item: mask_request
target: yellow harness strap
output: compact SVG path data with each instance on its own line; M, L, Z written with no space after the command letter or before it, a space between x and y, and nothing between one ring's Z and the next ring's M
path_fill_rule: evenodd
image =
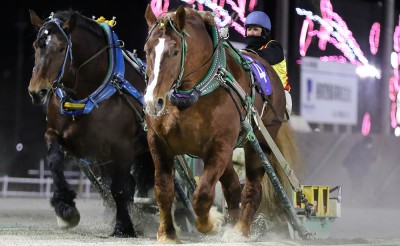
M63 106L65 109L74 110L79 110L84 108L86 106L84 105L86 104L76 103L65 102Z

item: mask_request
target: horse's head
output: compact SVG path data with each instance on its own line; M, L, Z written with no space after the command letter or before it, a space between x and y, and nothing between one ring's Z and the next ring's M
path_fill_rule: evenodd
M35 53L35 65L32 72L32 75L28 89L30 95L33 103L44 103L53 85L53 82L56 81L61 71L69 61L65 59L67 55L72 55L71 50L70 30L73 24L73 20L58 19L53 15L43 21L34 11L30 10L30 15L32 24L39 29L38 30L37 37L33 44L33 46Z
M197 11L180 6L176 12L171 12L162 16L157 19L148 5L145 15L150 31L145 47L147 64L148 82L147 90L145 95L146 113L151 116L158 116L163 114L165 109L167 96L168 92L179 87L184 90L192 88L194 82L206 73L208 69L202 69L196 74L190 73L186 73L186 71L204 66L205 61L211 57L213 46L211 38L207 32L204 19Z

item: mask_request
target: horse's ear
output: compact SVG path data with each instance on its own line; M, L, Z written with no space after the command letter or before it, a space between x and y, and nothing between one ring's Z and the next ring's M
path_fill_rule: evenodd
M74 12L70 17L69 19L65 21L62 25L63 29L65 29L69 31L70 32L74 29L79 18L81 18L81 16L78 12Z
M176 12L174 19L174 22L179 32L182 32L184 28L186 16L186 12L184 7L181 5Z
M154 13L151 8L150 4L148 4L146 10L145 14L145 18L147 22L149 29L151 28L156 21L157 19Z
M214 17L212 13L208 11L203 11L199 12L199 13L205 23L209 25L216 26Z
M43 24L43 20L37 15L35 11L30 9L29 11L30 15L31 23L36 27L40 28Z

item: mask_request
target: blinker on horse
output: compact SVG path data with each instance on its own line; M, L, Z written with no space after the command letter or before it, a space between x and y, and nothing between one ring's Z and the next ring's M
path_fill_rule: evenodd
M103 185L110 190L116 209L116 222L112 235L119 237L137 236L127 211L128 205L132 202L135 190L142 196L147 195L147 191L152 188L154 170L145 135L143 130L142 97L145 88L144 75L144 67L138 59L130 53L125 51L121 42L108 24L96 22L74 11L59 11L43 21L34 11L30 11L31 23L38 28L37 38L33 45L35 52L35 64L28 89L34 103L44 103L48 101L47 110L47 125L45 140L48 147L47 162L51 170L54 184L54 194L51 200L61 227L69 228L78 225L80 216L74 201L76 195L67 182L63 173L65 155L72 156L80 160L85 170L99 170ZM97 181L94 177L91 181Z
M209 212L212 206L217 181L221 182L228 209L228 222L234 224L234 230L242 236L249 236L251 223L260 203L263 194L269 214L279 217L284 213L284 208L279 206L280 202L270 183L263 178L265 173L257 154L243 135L241 121L247 121L253 125L253 113L258 110L268 131L288 160L292 154L296 152L296 146L288 136L290 129L287 124L282 122L285 109L285 100L284 89L279 78L271 66L261 59L260 61L267 70L271 83L272 93L268 96L256 93L253 79L248 64L238 52L223 41L213 20L213 15L208 12L200 12L180 6L176 12L168 12L157 19L149 5L145 15L150 31L145 47L149 82L145 95L146 111L146 120L148 127L148 141L155 166L155 192L160 211L160 223L157 235L159 243L175 243L179 240L172 222L171 208L174 196L173 185L174 156L185 154L197 156L204 161L204 169L193 196L193 207L197 216L196 227L198 231L207 234L216 232L222 221ZM246 168L245 184L242 193L238 177L232 165L232 152L239 145L245 148ZM261 133L257 130L255 134L266 154L270 155L271 151L266 141L262 140ZM283 177L282 170L275 168L279 178ZM243 53L254 59L260 59L253 54ZM265 100L269 102L269 107L265 107ZM286 188L288 183L282 180ZM265 189L260 188L263 182Z

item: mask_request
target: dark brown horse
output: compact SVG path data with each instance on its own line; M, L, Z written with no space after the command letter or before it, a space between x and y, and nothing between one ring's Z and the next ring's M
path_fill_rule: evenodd
M129 53L124 53L129 59L123 59L123 45L109 25L89 19L74 11L60 11L43 20L31 11L31 23L38 28L37 38L33 45L35 52L35 64L29 86L29 93L34 103L43 104L47 102L47 129L45 135L45 140L48 147L47 161L52 173L54 184L54 193L50 203L54 207L58 220L67 228L77 226L80 216L74 201L76 194L65 181L63 161L66 154L80 159L82 163L93 163L92 169L100 169L103 182L106 187L108 182L116 207L116 223L112 236L135 236L136 234L128 213L128 206L132 201L135 190L143 196L153 184L154 168L148 148L146 135L143 129L142 96L145 85L141 63Z
M214 233L218 226L210 212L212 205L217 181L221 182L228 207L228 220L235 224L234 230L244 236L250 236L250 227L263 195L275 215L284 213L270 183L266 182L263 194L262 183L265 172L255 151L241 134L242 130L241 121L246 120L253 122L252 110L257 110L262 116L262 120L273 138L281 148L287 142L290 149L296 149L292 139L288 138L289 125L282 122L285 109L285 100L284 89L277 75L269 64L263 61L272 84L272 93L268 98L269 107L263 109L264 101L262 95L254 92L249 70L239 55L233 49L223 45L211 13L198 11L181 7L175 12L167 13L157 19L149 6L145 15L150 31L145 47L149 82L145 96L146 118L148 129L148 141L155 165L155 192L160 211L160 224L157 235L159 243L179 242L172 222L171 209L174 188L173 181L174 155L189 154L200 157L204 162L204 170L194 194L192 203L197 216L196 227L202 233ZM245 185L242 194L238 177L232 166L232 153L237 144L242 144L245 150L246 168ZM271 151L258 130L254 133L268 156ZM281 170L275 168L283 183ZM281 151L285 154L292 154L291 151ZM254 58L254 54L246 54Z

